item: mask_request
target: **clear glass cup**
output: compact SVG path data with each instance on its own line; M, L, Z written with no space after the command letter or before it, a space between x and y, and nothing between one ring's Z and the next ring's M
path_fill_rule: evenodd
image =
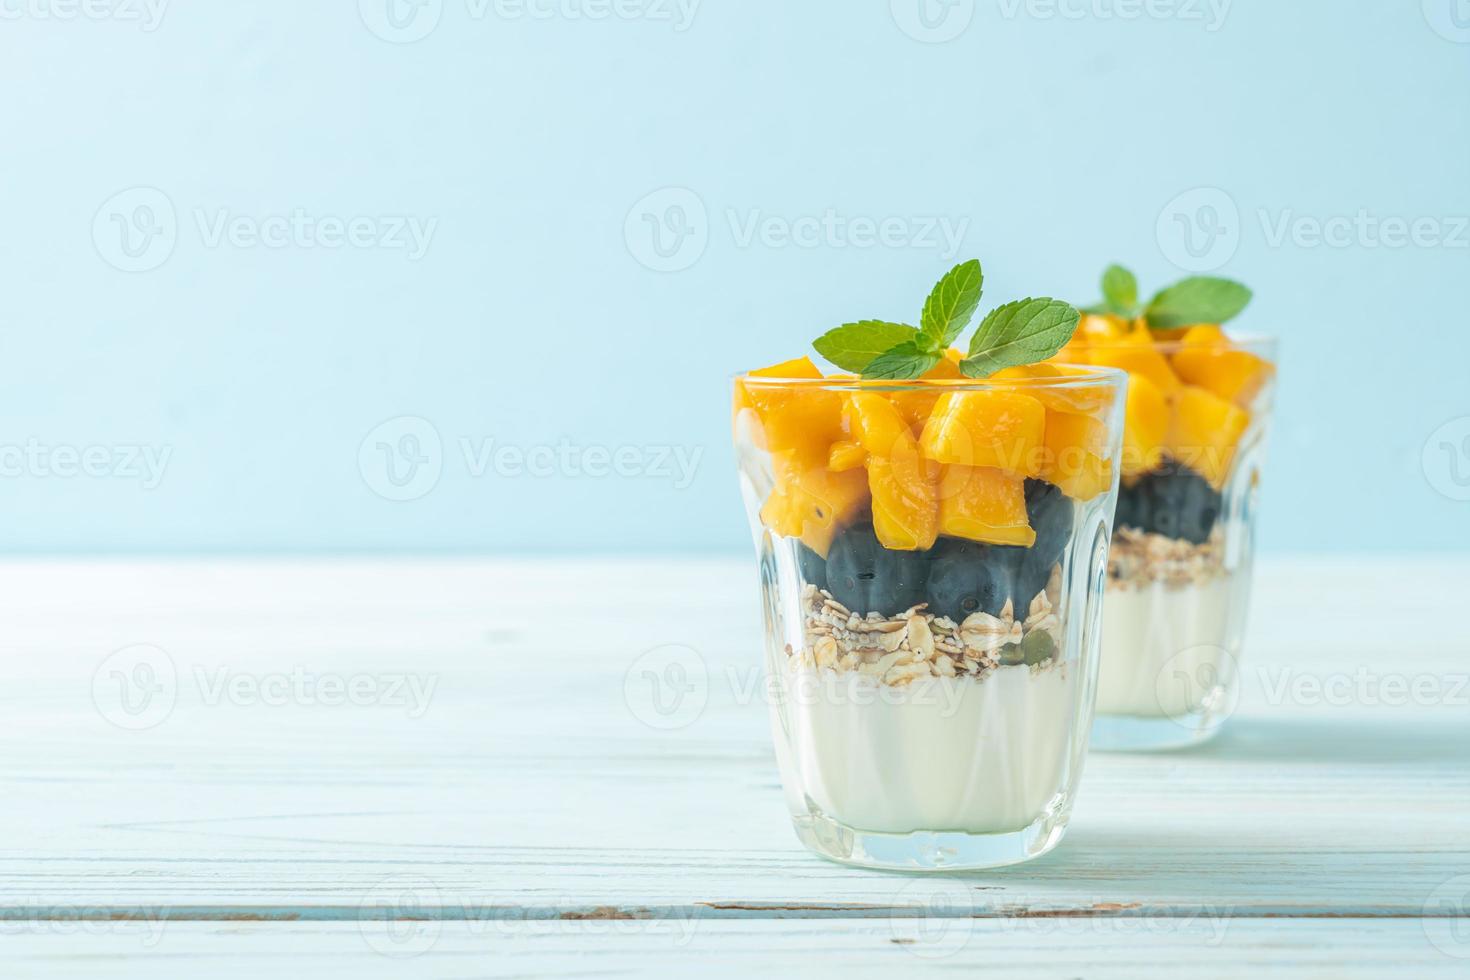
M1203 742L1217 734L1239 699L1239 663L1250 595L1256 511L1276 377L1274 340L1256 337L1231 338L1226 346L1217 327L1168 332L1142 352L1136 345L1093 343L1087 348L1090 360L1129 369L1122 476L1115 519L1102 626L1102 659L1092 743L1097 750L1145 750L1175 748Z
M1110 527L1118 479L1125 374L1118 370L1041 366L982 381L956 378L897 383L742 376L736 379L734 425L740 482L758 553L773 737L785 795L797 835L811 851L839 862L883 869L948 870L999 866L1038 857L1059 843L1068 822L1090 732Z

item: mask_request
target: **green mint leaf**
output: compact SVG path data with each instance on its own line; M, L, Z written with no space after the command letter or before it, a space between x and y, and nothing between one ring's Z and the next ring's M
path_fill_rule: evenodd
M1080 314L1076 308L1062 301L1044 297L1026 299L1002 305L986 316L971 339L968 356L960 364L961 372L972 378L987 377L1000 369L1035 363L1053 355L1071 338L1078 325Z
M1101 284L1104 300L1109 312L1131 318L1137 316L1138 292L1138 283L1133 273L1121 265L1114 264L1107 267L1103 274Z
M923 350L915 340L909 340L901 343L874 358L862 373L863 379L896 380L909 380L918 378L938 363L941 358L940 354Z
M1242 284L1228 279L1204 276L1187 278L1159 292L1149 303L1145 313L1149 328L1166 329L1197 324L1222 324L1242 311L1252 297L1251 291Z
M920 343L932 350L942 350L950 345L970 322L980 302L983 283L983 274L979 260L970 260L954 267L937 283L926 300L922 311Z
M844 371L862 375L873 359L906 341L913 341L919 332L913 327L879 320L864 320L834 328L814 341L813 346L820 355Z

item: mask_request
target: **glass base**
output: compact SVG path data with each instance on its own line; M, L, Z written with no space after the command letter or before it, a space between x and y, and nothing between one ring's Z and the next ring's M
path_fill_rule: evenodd
M1094 750L1108 752L1139 752L1177 750L1202 744L1217 736L1226 718L1214 712L1202 710L1183 715L1151 717L1095 714L1089 746Z
M858 830L826 815L808 801L809 813L792 818L797 837L812 852L842 864L878 870L917 872L941 872L986 869L1016 864L1040 857L1055 847L1066 833L1067 814L1048 811L1023 830L991 834L956 831L918 831L902 834Z

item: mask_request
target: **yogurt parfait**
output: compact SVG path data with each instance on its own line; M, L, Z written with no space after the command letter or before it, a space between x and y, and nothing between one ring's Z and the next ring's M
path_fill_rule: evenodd
M1093 744L1100 749L1145 749L1175 747L1203 741L1216 733L1238 699L1238 663L1249 598L1254 525L1266 433L1276 375L1274 345L1270 340L1227 335L1219 325L1239 313L1251 297L1245 286L1227 280L1195 276L1160 292L1148 304L1138 305L1132 275L1115 266L1104 275L1105 302L1089 309L1073 339L1058 356L1071 361L1119 368L1128 372L1122 469L1104 605L1102 661Z
M775 748L788 807L800 840L823 857L870 867L923 870L987 867L1025 860L1055 847L1066 828L1089 734L1111 516L1120 469L1124 373L1117 369L1044 363L1071 339L1081 315L1068 304L1045 298L1006 303L984 316L965 349L954 346L979 307L982 277L978 261L951 269L930 294L917 325L871 320L848 323L819 337L813 347L841 372L825 374L806 356L738 376L734 386L734 430L742 489L758 550Z

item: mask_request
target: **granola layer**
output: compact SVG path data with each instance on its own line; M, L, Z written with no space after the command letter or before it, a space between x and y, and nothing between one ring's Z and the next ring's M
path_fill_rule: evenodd
M1109 589L1144 588L1156 583L1175 588L1204 585L1224 575L1224 529L1217 523L1206 542L1198 544L1122 525L1114 530L1109 553Z
M926 677L984 677L998 666L1026 665L1038 672L1057 662L1062 626L1055 610L1060 591L1060 567L1054 571L1046 589L1034 596L1024 618L1017 618L1009 599L998 617L977 611L959 624L947 617L930 614L924 602L889 618L875 612L862 616L847 609L827 591L809 583L803 588L804 648L797 652L787 645L788 665L793 670L824 668L870 676L889 686L904 686Z

